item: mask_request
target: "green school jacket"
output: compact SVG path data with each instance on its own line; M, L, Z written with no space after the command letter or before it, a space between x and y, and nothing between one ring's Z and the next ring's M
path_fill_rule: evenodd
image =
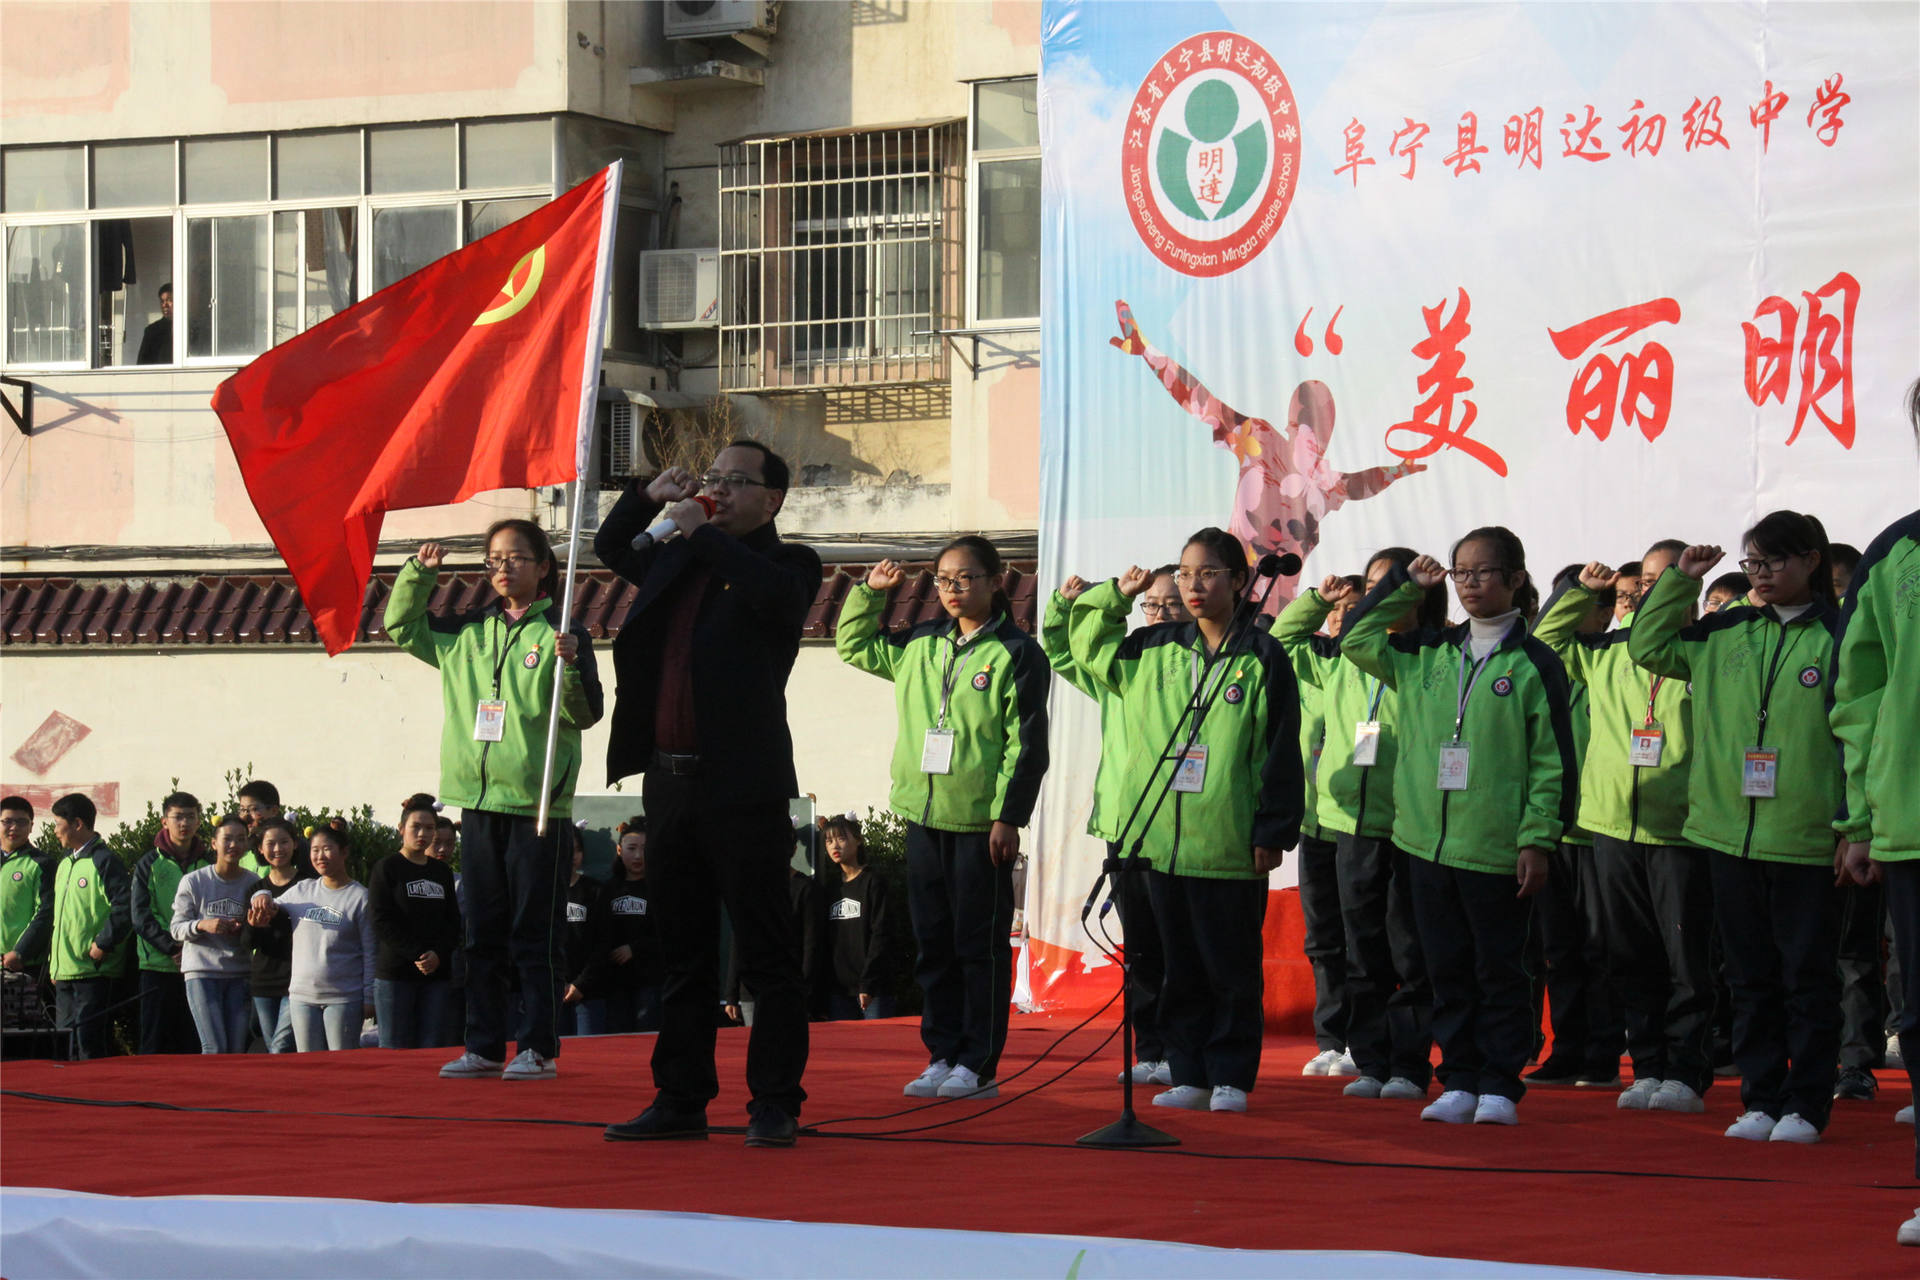
M98 836L80 849L63 855L56 865L54 919L51 942L51 975L56 982L120 976L127 971L131 949L126 945L131 935L131 879L126 867ZM89 948L97 944L107 955L98 963L89 957Z
M31 966L44 959L49 946L55 873L48 867L52 860L30 845L10 853L0 854L0 953L17 952L24 964Z
M1319 760L1325 746L1326 730L1323 696L1318 688L1295 680L1300 702L1300 749L1303 766L1303 810L1300 830L1302 838L1325 839L1317 817L1317 790L1316 777Z
M454 617L429 616L428 608L438 576L410 558L399 572L385 610L384 627L396 646L440 670L444 712L439 798L448 805L520 816L537 816L554 677L556 634L551 615L558 603L546 597L535 601L517 622L507 619L499 600L475 613ZM549 811L555 817L568 817L581 763L581 733L599 720L603 703L590 639L582 627L574 626L580 648L575 663L562 671L560 712ZM496 699L506 702L502 739L494 743L474 738L479 703Z
M1849 840L1870 840L1872 858L1881 861L1920 860L1920 510L1897 521L1871 543L1856 569L1841 617L1842 636L1836 658L1830 725L1845 749L1846 813L1835 825Z
M1831 864L1835 843L1832 825L1843 804L1844 782L1838 747L1827 718L1828 683L1839 611L1820 600L1784 627L1773 609L1740 604L1689 624L1688 613L1698 594L1698 582L1671 567L1654 585L1637 614L1628 645L1633 660L1653 673L1692 683L1693 757L1689 771L1689 814L1682 833L1685 842L1736 856L1810 865ZM1755 747L1779 750L1777 795L1763 799L1742 796L1745 752Z
M136 865L132 873L130 901L139 970L179 974L178 955L184 946L170 934L174 897L180 882L189 872L211 865L205 854L205 845L197 836L186 861L179 861L157 848L148 851Z
M905 820L939 830L981 833L998 820L1019 827L1028 824L1048 762L1047 727L1048 666L1039 644L1001 614L962 641L954 619L935 619L908 630L883 634L880 625L887 595L856 583L845 601L836 632L836 652L850 665L894 682L899 728L891 765L890 808ZM949 773L928 773L921 769L927 731L941 726L955 733Z
M1688 843L1682 833L1688 816L1689 765L1693 756L1692 700L1687 680L1658 677L1633 661L1628 643L1635 616L1630 614L1617 628L1600 633L1577 634L1571 629L1590 609L1594 594L1575 583L1551 600L1536 625L1534 634L1560 657L1575 688L1587 689L1592 730L1580 781L1579 825L1617 840L1674 847ZM1637 767L1629 764L1631 734L1645 724L1649 714L1664 734L1659 765Z
M1123 794L1125 762L1130 740L1127 732L1123 704L1119 696L1086 675L1072 658L1068 636L1071 602L1057 591L1051 595L1044 614L1040 644L1051 669L1079 691L1094 699L1099 707L1101 727L1101 755L1095 781L1094 798L1087 828L1088 833L1108 843L1117 842L1133 801Z
M1397 696L1378 679L1341 660L1340 641L1317 633L1331 607L1311 588L1288 604L1275 621L1272 632L1288 656L1301 690L1317 690L1321 698L1325 735L1314 788L1317 820L1327 831L1380 839L1390 838L1393 830L1393 776L1399 750L1395 725ZM1381 729L1374 765L1364 767L1353 762L1357 725L1368 720L1379 720Z
M1490 654L1468 692L1460 739L1470 750L1466 790L1441 792L1437 784L1441 747L1452 743L1470 632L1470 625L1388 634L1389 621L1418 603L1421 591L1397 565L1346 619L1340 644L1344 658L1397 690L1400 750L1394 785L1394 843L1409 854L1445 865L1492 873L1513 875L1520 848L1551 849L1574 822L1578 776L1566 678L1561 662L1518 621Z
M1284 654L1270 636L1256 626L1244 633L1245 650L1217 664L1208 682L1220 691L1201 725L1197 744L1208 751L1202 791L1170 793L1145 833L1142 852L1158 872L1214 879L1265 879L1252 863L1255 846L1285 850L1297 844L1304 803L1298 692ZM1091 588L1074 603L1069 622L1073 657L1086 673L1123 699L1131 743L1126 763L1124 794L1149 796L1141 821L1152 809L1188 735L1184 729L1169 758L1161 754L1194 693L1196 673L1207 661L1196 623L1163 623L1126 633L1124 624L1133 605L1112 581Z
M1569 784L1575 791L1577 813L1580 780L1583 776L1591 737L1590 707L1588 689L1584 684L1569 683L1569 716L1574 742L1574 771ZM1589 847L1593 844L1593 833L1578 822L1576 818L1563 837L1562 843Z

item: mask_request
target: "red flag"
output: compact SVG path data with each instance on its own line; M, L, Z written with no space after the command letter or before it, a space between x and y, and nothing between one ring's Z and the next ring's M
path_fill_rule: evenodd
M252 361L218 387L211 404L224 425L254 506L297 583L317 632L331 655L345 650L355 637L384 512L456 503L483 491L564 483L578 477L597 387L606 277L618 183L616 166L508 226L430 265Z

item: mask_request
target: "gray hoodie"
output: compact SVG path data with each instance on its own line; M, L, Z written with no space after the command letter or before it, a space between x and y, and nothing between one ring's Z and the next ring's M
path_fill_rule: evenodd
M332 890L320 878L298 882L273 901L293 920L294 936L289 997L304 1004L322 1005L371 1003L374 990L375 943L368 890L356 881Z
M237 870L231 880L222 880L211 865L189 872L179 883L173 900L170 934L184 945L179 957L181 973L187 978L248 977L251 972L251 949L244 945L241 934L211 934L198 929L202 919L229 919L244 925L251 895L260 878L246 870Z

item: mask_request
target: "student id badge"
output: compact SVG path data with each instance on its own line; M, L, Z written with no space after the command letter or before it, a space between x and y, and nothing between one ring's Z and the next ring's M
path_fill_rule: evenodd
M926 731L924 742L921 766L922 773L943 775L950 774L955 744L955 731L947 729L931 728Z
M1635 767L1657 767L1660 763L1664 746L1664 734L1662 725L1649 724L1633 730L1630 735L1629 764Z
M1778 750L1754 747L1744 753L1741 796L1752 798L1775 798L1777 789Z
M503 740L506 711L505 701L495 699L478 702L473 736L475 740L485 742L498 742Z
M1438 755L1437 788L1442 791L1466 791L1469 772L1469 746L1459 741L1440 746Z
M1379 721L1357 721L1352 761L1355 766L1370 767L1377 763L1380 741L1381 725Z
M1205 745L1195 745L1187 748L1175 771L1172 788L1175 792L1188 793L1198 793L1203 790L1206 773L1208 749Z

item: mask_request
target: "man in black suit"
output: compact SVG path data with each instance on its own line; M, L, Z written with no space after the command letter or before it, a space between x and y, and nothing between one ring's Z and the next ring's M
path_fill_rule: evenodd
M794 840L787 802L797 791L784 693L806 616L823 576L819 557L808 547L782 542L772 524L789 488L789 468L779 456L755 441L736 441L720 452L704 477L669 467L642 489L632 486L608 514L595 540L596 555L640 590L613 649L618 688L609 749L610 782L643 771L643 802L649 826L648 882L666 967L661 1024L651 1061L657 1098L639 1117L607 1129L608 1139L705 1138L707 1105L719 1092L713 1056L720 983L717 906L724 903L737 940L741 978L757 1002L745 1071L751 1096L746 1142L756 1146L788 1146L795 1140L808 1047L808 1003L792 944L787 867ZM664 511L673 526L656 541L644 532Z

